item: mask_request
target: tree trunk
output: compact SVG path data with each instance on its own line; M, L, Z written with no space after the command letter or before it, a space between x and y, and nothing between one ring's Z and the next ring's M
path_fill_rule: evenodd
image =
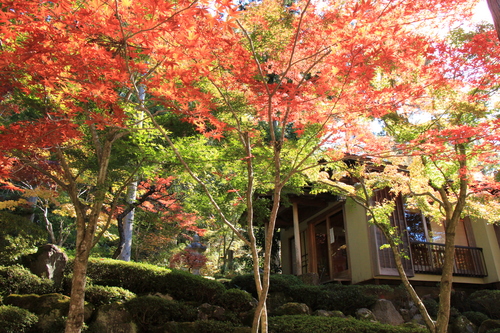
M448 329L448 325L449 321L451 304L451 295L453 280L453 272L455 253L455 231L458 223L458 219L453 219L447 222L446 229L445 249L444 258L444 263L443 265L440 283L439 302L439 306L436 324L436 333L446 333Z
M120 252L116 259L126 261L130 261L131 259L132 242L133 232L133 226L135 214L135 207L124 217L122 225L121 223L123 229L120 233ZM138 183L139 182L135 181L130 183L127 189L127 195L126 202L131 205L135 203L136 199L137 187Z
M73 274L71 290L69 311L65 329L65 333L80 333L84 322L84 306L86 279L86 275L89 255L91 250L93 237L95 228L85 228L85 222L83 217L77 217L78 221L77 222L78 227L77 234L77 244L76 253L74 261Z
M487 3L490 11L492 15L493 20L496 32L497 32L497 36L500 41L500 0L487 0Z
M395 259L395 263L397 268L398 273L406 290L409 294L411 299L414 303L418 309L427 327L431 333L436 333L436 325L430 316L422 301L412 286L404 269L403 264L401 257L401 252L399 247L394 241L390 234L386 232L382 225L376 224L376 225L383 233L389 243Z

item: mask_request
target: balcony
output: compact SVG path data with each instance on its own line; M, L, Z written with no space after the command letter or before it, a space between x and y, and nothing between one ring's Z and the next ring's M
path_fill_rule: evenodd
M427 242L416 242L411 244L411 253L415 273L430 274L441 274L444 258L444 244L431 243ZM461 246L455 246L455 260L453 274L456 276L479 277L483 277L487 276L487 272L482 250L482 248Z

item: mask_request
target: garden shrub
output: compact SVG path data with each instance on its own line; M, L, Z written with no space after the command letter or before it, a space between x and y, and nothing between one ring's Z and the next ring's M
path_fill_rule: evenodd
M329 306L327 307L323 304L327 302L325 299L329 297L326 292L324 287L311 285L304 285L302 286L293 286L287 294L288 295L293 298L293 301L307 304L311 310L319 310L317 309L329 310Z
M207 321L197 321L195 325L197 333L227 333L232 332L235 328L236 327L233 323L229 322L221 321L209 320L205 320Z
M162 280L157 282L159 285L161 282L162 289L157 291L169 294L176 299L201 303L210 303L216 300L226 289L222 284L214 280L210 280L205 278L182 271L173 270L171 273L166 275Z
M11 294L44 294L54 292L54 285L52 280L38 277L37 275L33 274L27 269L19 265L14 265L12 266L0 266L0 294L5 296Z
M190 323L172 322L167 323L164 327L153 332L156 333L162 333L166 332L173 333L191 333L195 332L200 333L228 333L237 332L238 327L242 327L229 322L210 320L203 320ZM248 332L248 330L244 330L243 332Z
M474 324L479 327L483 321L490 319L487 315L481 312L473 311L466 311L468 312L464 312L463 315Z
M189 305L183 303L165 299L157 296L141 296L131 299L124 303L133 320L139 327L141 332L151 332L161 328L169 322L171 321L182 322L191 322L197 320L197 309Z
M305 332L324 333L428 333L426 329L422 328L399 326L394 326L383 324L356 320L352 318L348 319L332 317L304 316L282 316L278 317L273 317L269 318L269 333L301 333Z
M474 310L482 312L488 315L492 319L500 319L500 307L497 305L500 304L500 290L480 290L471 294L470 297L471 306Z
M269 293L280 292L288 292L292 286L306 286L297 276L285 274L271 274L270 277L270 286ZM229 284L231 288L241 289L246 291L250 293L255 297L257 297L257 293L253 274L246 274L233 277Z
M312 311L321 310L335 311L336 310L341 311L347 315L353 315L358 308L368 308L372 306L379 297L375 291L375 288L368 290L366 286L352 285L338 285L310 286L304 285L302 286L294 286L290 288L289 295L296 302L305 303L310 307ZM380 292L381 294L387 287L381 287Z
M253 307L252 302L253 304L253 297L247 292L243 290L237 289L230 289L222 293L218 300L217 304L228 310L236 312L243 312L251 310Z
M25 332L38 322L38 318L36 315L32 313L27 310L13 306L7 305L0 305L0 331L4 333L20 333Z
M108 259L102 259L90 258L88 266L87 275L90 277L94 284L99 285L119 287L126 289L136 294L159 293L170 294L174 299L201 303L211 302L218 298L225 290L224 286L217 281L211 280L182 271L168 269L152 265Z
M85 300L91 303L96 306L100 306L105 304L109 304L115 302L121 302L129 300L137 296L135 294L125 289L118 287L114 287L95 285L91 285L86 288L85 295Z
M427 310L428 314L433 318L435 318L437 317L439 305L437 301L433 299L423 299L422 302Z
M25 217L4 211L0 211L0 253L3 253L0 257L0 265L9 265L15 263L21 256L36 252L36 247L46 242L46 231L42 228Z

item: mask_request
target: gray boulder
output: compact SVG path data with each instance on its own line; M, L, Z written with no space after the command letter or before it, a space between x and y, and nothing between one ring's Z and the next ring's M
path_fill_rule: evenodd
M453 322L451 326L451 333L477 333L477 327L468 319L464 316L458 316Z
M38 248L36 253L26 256L24 259L25 264L30 270L35 275L53 280L56 287L60 286L64 275L64 270L69 257L58 247L52 244L47 244Z
M346 316L340 311L330 311L322 310L318 310L316 311L312 314L316 316L329 317L333 317L346 318Z
M225 316L225 309L219 306L213 305L206 303L204 303L198 307L198 319L201 320L217 320L222 321L226 319Z
M378 299L374 305L371 310L376 319L381 323L385 324L396 325L400 325L404 323L404 320L400 313L398 312L391 301L384 299Z
M289 302L277 308L273 314L277 316L286 315L308 315L312 314L310 309L307 305L303 303Z
M356 311L355 315L358 320L370 321L371 322L376 322L377 320L373 313L368 309L366 308L361 308Z

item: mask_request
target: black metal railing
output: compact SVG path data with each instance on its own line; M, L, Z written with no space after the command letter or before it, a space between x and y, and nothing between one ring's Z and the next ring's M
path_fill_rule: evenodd
M441 274L444 261L444 251L445 245L441 244L425 242L416 242L411 244L411 252L413 265L415 273L432 274ZM487 276L487 272L482 250L482 248L461 246L455 246L455 258L453 274L457 276L479 277L483 277Z

